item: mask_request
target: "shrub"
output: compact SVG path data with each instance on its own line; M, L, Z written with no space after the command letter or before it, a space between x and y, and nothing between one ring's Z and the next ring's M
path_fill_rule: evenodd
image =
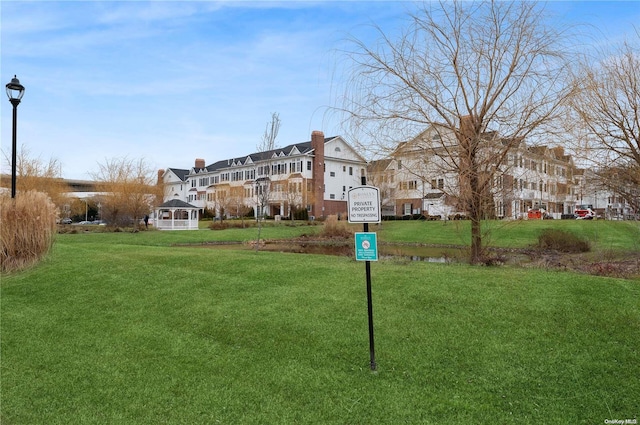
M321 236L326 237L334 238L343 237L345 238L353 236L353 232L349 227L348 222L344 220L338 220L338 217L335 215L329 215L324 221L323 227L320 233Z
M249 220L213 220L208 226L209 229L214 230L223 230L231 228L246 228L255 226L254 222Z
M214 230L223 230L228 228L230 226L228 226L226 221L218 220L213 220L208 226L209 229Z
M555 250L560 252L571 253L588 252L590 249L590 243L567 231L559 229L544 229L538 237L538 248L545 249Z
M51 248L54 236L57 230L56 219L56 207L49 197L45 193L33 191L20 193L13 199L7 194L0 195L0 214L2 225L0 229L0 267L3 272L12 272L24 269L38 262Z
M294 220L308 220L309 218L308 212L306 208L298 208L293 211L293 216Z

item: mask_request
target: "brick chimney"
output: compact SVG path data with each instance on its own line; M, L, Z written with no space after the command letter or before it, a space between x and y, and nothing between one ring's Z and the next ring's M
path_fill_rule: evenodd
M472 138L475 134L473 117L470 115L465 115L467 116L462 116L460 120L460 132L463 137L468 137Z
M562 146L557 146L552 149L557 159L562 159L564 156L564 150Z
M311 146L314 151L313 170L313 200L314 200L312 214L317 217L324 217L324 189L325 183L324 174L325 170L324 149L324 135L322 131L314 130L311 135Z
M165 172L165 170L163 169L159 169L157 173L157 184L161 184L163 181L163 176Z
M200 158L196 158L195 161L195 168L197 169L201 169L205 168L205 160Z

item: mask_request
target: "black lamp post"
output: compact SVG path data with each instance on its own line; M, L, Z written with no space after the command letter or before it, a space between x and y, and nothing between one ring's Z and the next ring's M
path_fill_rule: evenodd
M16 189L16 171L17 131L17 108L24 94L25 88L20 83L15 74L10 83L6 84L6 90L9 100L13 106L13 121L12 144L12 155L11 186L11 197L15 199Z
M543 211L542 213L543 205L543 182L541 179L539 183L540 195L540 206L539 204L540 217L541 221L543 218Z

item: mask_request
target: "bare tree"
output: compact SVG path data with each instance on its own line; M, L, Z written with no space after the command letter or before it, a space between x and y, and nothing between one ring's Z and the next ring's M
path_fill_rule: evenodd
M213 203L214 205L214 209L216 212L216 216L220 216L219 217L222 222L228 214L230 205L232 205L231 194L231 186L227 183L217 184L215 190Z
M244 229L244 220L247 213L249 209L245 203L244 198L244 187L232 187L230 190L231 195L229 201L228 206L229 204L228 210L232 211L234 216L241 219L242 226Z
M606 188L625 199L635 212L640 212L640 31L634 40L625 42L618 46L611 52L606 52L600 61L589 58L582 61L575 74L575 95L571 99L571 105L588 137L580 138L581 151L586 153L588 162L592 163L601 182Z
M431 138L421 145L429 163L435 157L442 174L455 174L459 181L457 199L471 221L471 263L481 262L482 248L481 220L488 208L494 178L507 164L508 153L526 136L532 137L546 124L554 121L570 88L565 82L568 49L561 43L570 43L569 39L544 22L543 9L533 2L483 2L443 1L438 4L425 3L412 15L409 26L395 40L378 28L379 40L371 45L356 39L347 53L350 65L343 110L347 112L348 122L357 140L368 139L378 148L383 147L392 152L399 142L408 140L430 128L455 136ZM495 133L507 136L497 138Z
M396 187L394 182L395 176L395 170L390 170L390 165L394 161L391 159L382 159L384 160L371 161L367 166L367 183L378 188L380 192L380 200L382 212L382 215L396 215L395 203L397 198Z
M296 213L301 210L303 199L303 180L301 177L295 178L290 177L284 183L283 190L284 188L284 195L287 205L288 210L287 214L292 222L293 223L296 217Z
M50 198L60 212L69 202L69 198L66 193L70 191L69 187L64 181L61 175L62 166L58 160L54 158L45 161L38 157L35 158L31 156L28 148L22 145L16 155L16 188L18 192L25 193L30 190L34 190L46 193ZM4 187L10 187L10 175L2 175L2 180L1 185ZM6 163L10 166L10 158L3 150L3 155Z
M271 121L267 123L261 142L257 147L257 152L261 154L260 168L261 166L264 173L260 173L256 169L256 175L255 186L257 203L256 208L256 218L258 221L258 233L256 245L256 252L259 249L262 221L265 215L265 211L269 205L271 190L271 180L269 176L271 175L271 156L275 148L275 144L281 122L278 113L274 112L271 117Z
M101 211L104 218L110 225L125 225L133 221L134 226L138 226L140 220L148 213L155 199L156 184L154 172L146 163L144 159L135 160L124 157L118 158L106 159L104 163L99 163L97 172L92 173L92 177L97 183L98 191L103 192L101 203Z

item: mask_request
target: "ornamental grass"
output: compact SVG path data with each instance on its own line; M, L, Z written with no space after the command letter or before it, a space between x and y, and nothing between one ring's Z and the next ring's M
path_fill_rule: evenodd
M0 268L3 273L9 273L25 269L39 262L48 252L51 248L56 230L56 208L54 204L46 194L32 190L24 193L20 193L13 199L7 193L0 195Z
M346 220L339 220L338 216L334 215L329 215L324 221L323 227L319 234L323 237L332 238L348 238L353 236L353 231Z

